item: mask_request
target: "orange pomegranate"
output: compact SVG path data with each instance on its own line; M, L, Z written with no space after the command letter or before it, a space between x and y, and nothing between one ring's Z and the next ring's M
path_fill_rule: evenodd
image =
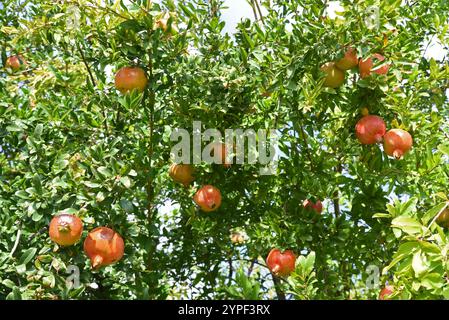
M323 85L326 87L336 88L340 86L344 83L345 77L345 73L334 65L336 64L332 62L328 62L330 63L327 63L321 67L321 71L325 73L326 75L325 80Z
M384 300L389 298L387 297L394 293L394 287L390 285L386 285L380 292L379 296L379 300Z
M193 180L194 182L193 172L194 174L194 169L192 165L188 164L172 164L169 169L169 174L172 179L176 182L181 183L185 186L187 187Z
M381 62L385 60L385 57L380 54L376 53L371 57L364 60L361 59L359 62L359 71L361 78L365 78L371 75L371 71L374 65L373 59L377 60ZM388 71L390 66L387 64L373 71L377 74L382 75L386 75Z
M407 131L400 129L390 129L384 136L384 149L388 156L392 156L398 159L400 158L410 150L413 144L413 140L411 136Z
M68 214L61 214L54 217L51 221L49 227L49 235L52 241L62 246L70 246L74 244L80 240L83 229L83 224L80 218L74 215Z
M373 144L381 142L383 137L386 132L386 125L382 118L378 116L374 115L366 115L360 119L357 123L355 127L356 135L359 141L363 144Z
M136 90L142 93L147 86L148 80L144 71L144 70L138 67L131 67L129 66L121 68L116 74L115 77L115 85L116 89L120 91L123 94Z
M351 47L352 48L347 49L343 58L339 60L335 63L336 67L343 71L355 68L358 64L358 60L357 53L355 49Z
M194 202L205 212L211 212L216 210L220 207L221 203L221 193L219 189L211 185L205 185L197 191L193 198Z
M98 227L91 231L90 231L84 242L84 251L89 258L93 269L95 269L112 264L118 261L123 257L124 251L124 242L121 236L113 230L107 227Z
M26 64L26 62L22 55L15 55L8 57L5 64L6 67L11 69L13 71L17 71L22 68L22 66Z
M282 252L278 249L272 249L269 253L266 259L266 263L271 272L276 275L282 277L289 276L295 269L295 265L296 259L295 255L292 250L287 250Z
M307 199L303 201L303 205L304 209L309 210L313 210L317 213L319 214L322 212L323 206L321 201L319 200L317 200L314 204L314 202L308 199Z

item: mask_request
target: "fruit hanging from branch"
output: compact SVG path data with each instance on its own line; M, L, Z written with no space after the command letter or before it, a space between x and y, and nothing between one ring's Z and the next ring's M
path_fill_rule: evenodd
M281 277L285 277L290 275L295 269L295 265L296 259L295 254L290 250L286 250L282 252L278 249L272 249L269 253L266 259L266 263L271 272L277 276Z
M86 254L90 259L92 268L95 269L112 264L118 261L123 257L124 251L124 242L121 236L113 230L107 227L99 227L89 232L89 233L84 242L84 250Z
M321 214L323 207L322 202L319 200L318 199L315 203L309 199L307 199L303 201L303 208L307 210L314 210L316 213Z
M388 299L389 296L393 294L394 290L394 287L390 285L386 285L380 292L379 296L379 300L383 300Z
M62 246L70 246L74 244L80 240L82 234L83 228L83 224L80 218L74 215L68 214L61 214L52 218L49 227L49 235L52 241Z
M169 174L172 179L176 182L181 183L186 187L193 181L194 181L194 175L193 177L194 170L193 166L189 164L172 164L169 169Z
M382 62L386 59L383 55L376 53L371 57L364 60L360 58L359 65L359 71L361 78L365 78L371 75L372 69L374 65L374 61ZM390 65L386 64L381 67L373 71L375 73L381 75L386 75L388 72Z
M390 129L384 136L384 150L387 155L395 157L396 159L400 159L402 157L411 149L413 142L411 135L407 131L400 129Z
M342 58L336 62L335 63L336 67L343 71L348 70L355 68L358 64L358 60L357 53L355 49L351 47L347 49L343 58Z
M229 168L231 165L233 161L232 159L227 160L228 156L231 152L227 152L226 145L225 143L219 142L214 142L212 145L212 149L211 156L218 159L225 168Z
M340 86L344 83L345 79L345 72L336 67L335 63L332 62L328 62L321 67L321 71L325 73L326 75L325 80L323 85L326 87L335 88L339 87Z
M26 62L23 56L19 54L20 55L14 55L7 58L5 65L5 67L10 69L14 72L19 70L24 66L26 65Z
M144 70L138 67L127 66L122 68L116 73L115 78L115 85L116 89L120 91L123 94L125 94L135 90L142 92L144 91L147 85L148 81Z
M375 144L381 142L386 132L386 125L384 121L381 117L374 115L368 115L361 118L357 123L355 127L356 135L361 144Z
M445 228L449 228L449 209L446 207L441 213L438 217L436 221L440 226Z
M193 198L194 202L200 207L200 209L206 212L211 212L216 210L220 207L222 199L220 190L212 185L205 185L199 189L196 193Z

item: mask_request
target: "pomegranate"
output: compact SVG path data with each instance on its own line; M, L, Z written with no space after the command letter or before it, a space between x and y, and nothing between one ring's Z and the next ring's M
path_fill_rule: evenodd
M212 151L211 156L213 156L213 157L217 156L218 160L219 158L224 167L229 168L231 165L233 160L227 161L227 159L226 159L228 154L226 151L226 143L216 142L212 144Z
M95 269L112 264L118 261L123 257L124 251L124 242L121 236L113 230L107 227L98 227L91 231L90 231L84 242L84 251L89 258L93 269Z
M344 57L335 63L336 67L343 71L355 68L358 64L357 51L353 48L349 48L345 53Z
M189 164L172 164L169 169L169 174L172 179L176 182L181 183L186 187L194 180L193 174L194 170L193 166Z
M216 210L220 207L221 203L221 193L219 189L211 185L205 185L197 191L193 198L194 202L205 212L211 212Z
M379 296L379 300L384 300L389 298L387 297L394 293L394 287L390 285L386 285L380 292Z
M304 209L309 210L313 210L317 213L319 214L322 212L323 206L321 201L319 200L317 200L314 204L314 202L308 199L307 199L303 201L303 205Z
M129 66L121 68L116 74L115 77L115 85L116 89L120 91L123 94L136 90L142 93L147 86L148 80L144 71L144 70L138 67L131 67Z
M413 142L411 135L407 131L400 129L390 129L384 136L384 149L388 156L392 156L399 159L411 149Z
M5 64L6 67L11 69L13 71L17 71L22 68L22 66L26 64L26 62L22 55L15 55L8 57Z
M272 249L269 253L266 259L266 263L271 272L277 276L283 277L288 276L295 270L295 265L296 259L295 255L292 250L287 250L282 252L278 249Z
M377 60L381 62L385 60L385 57L381 55L376 53L371 57L364 60L360 60L359 65L359 71L361 78L365 78L371 75L371 71L374 65L373 60L373 59ZM374 71L376 74L383 75L387 74L388 71L390 66L386 64L386 65L382 66L382 67L375 70Z
M386 125L382 118L378 116L374 115L366 115L360 119L357 123L355 127L356 135L359 141L363 144L373 144L381 142L383 137L386 132Z
M49 227L49 235L52 241L62 246L70 246L74 244L80 240L83 229L83 224L80 218L74 215L68 214L61 214L54 217L51 221Z
M323 85L326 87L336 88L342 85L345 79L345 72L337 68L333 62L328 62L330 63L327 63L321 67L321 71L325 73L326 77Z
M447 208L443 210L443 211L438 217L436 221L441 227L444 227L449 228L449 209Z

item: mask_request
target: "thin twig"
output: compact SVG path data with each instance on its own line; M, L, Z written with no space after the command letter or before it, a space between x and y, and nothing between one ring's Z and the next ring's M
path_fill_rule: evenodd
M265 24L262 12L261 13L261 9L259 5L258 0L253 0L259 13L260 19L262 22L262 24Z
M11 256L9 257L12 257L18 246L22 231L21 229L21 225L19 225L19 228L17 232L15 242L11 251L9 255Z

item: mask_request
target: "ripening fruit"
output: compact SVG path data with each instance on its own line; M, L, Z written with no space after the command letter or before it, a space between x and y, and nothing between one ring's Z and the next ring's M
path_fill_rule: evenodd
M374 115L368 115L361 118L357 123L355 127L356 135L359 141L363 144L370 144L381 143L382 139L386 132L386 125L382 118L378 116Z
M381 55L376 53L370 58L368 58L364 60L361 59L359 63L359 71L361 78L365 78L371 75L371 71L374 65L373 60L373 59L377 60L381 62L385 60L385 57ZM373 71L377 74L382 75L386 75L388 71L390 66L387 64L381 67Z
M227 153L226 152L226 144L221 142L216 142L212 144L212 149L211 156L215 157L216 155L221 162L225 168L229 168L231 165L233 161L232 159L229 161L226 160Z
M336 88L340 86L344 83L345 79L345 72L337 68L333 62L329 62L322 66L321 69L322 72L326 73L326 77L324 82L324 86L334 88Z
M311 200L307 199L303 201L303 205L304 209L309 210L313 210L317 213L319 214L322 212L323 206L321 201L319 200L316 201L316 203L313 203Z
M295 270L295 265L296 259L295 255L292 250L287 250L282 252L278 249L272 249L269 253L266 259L266 263L271 272L277 276L283 277L288 276Z
M89 258L93 269L112 264L118 261L123 257L124 251L124 242L121 236L112 229L105 227L98 227L91 231L90 231L84 242L84 251Z
M148 81L144 70L138 67L128 67L130 66L121 68L116 74L115 77L115 85L116 89L120 91L123 94L128 93L134 90L141 92L143 92L147 85Z
M441 227L444 227L449 228L449 209L447 208L443 210L443 211L438 217L436 221Z
M193 198L194 202L205 212L211 212L216 210L220 207L221 203L221 193L219 189L211 185L205 185L197 191Z
M52 218L49 227L49 235L52 241L56 243L61 246L70 246L74 244L80 240L83 229L83 224L80 218L74 215L68 214L61 214Z
M387 297L394 293L394 287L390 285L386 285L380 292L379 296L379 300L384 300L389 298Z
M169 174L172 179L176 182L181 183L186 187L193 181L194 181L193 172L194 174L194 169L192 165L188 164L172 164L169 169Z
M349 48L345 53L344 57L336 62L335 65L341 70L347 70L355 68L358 64L358 59L356 50L353 48Z
M22 55L14 55L9 57L8 57L5 64L5 67L9 68L13 71L17 71L23 67L26 63L26 62Z
M407 131L400 129L390 129L384 136L384 149L387 155L395 157L396 159L400 159L404 155L411 149L413 142L411 135Z

